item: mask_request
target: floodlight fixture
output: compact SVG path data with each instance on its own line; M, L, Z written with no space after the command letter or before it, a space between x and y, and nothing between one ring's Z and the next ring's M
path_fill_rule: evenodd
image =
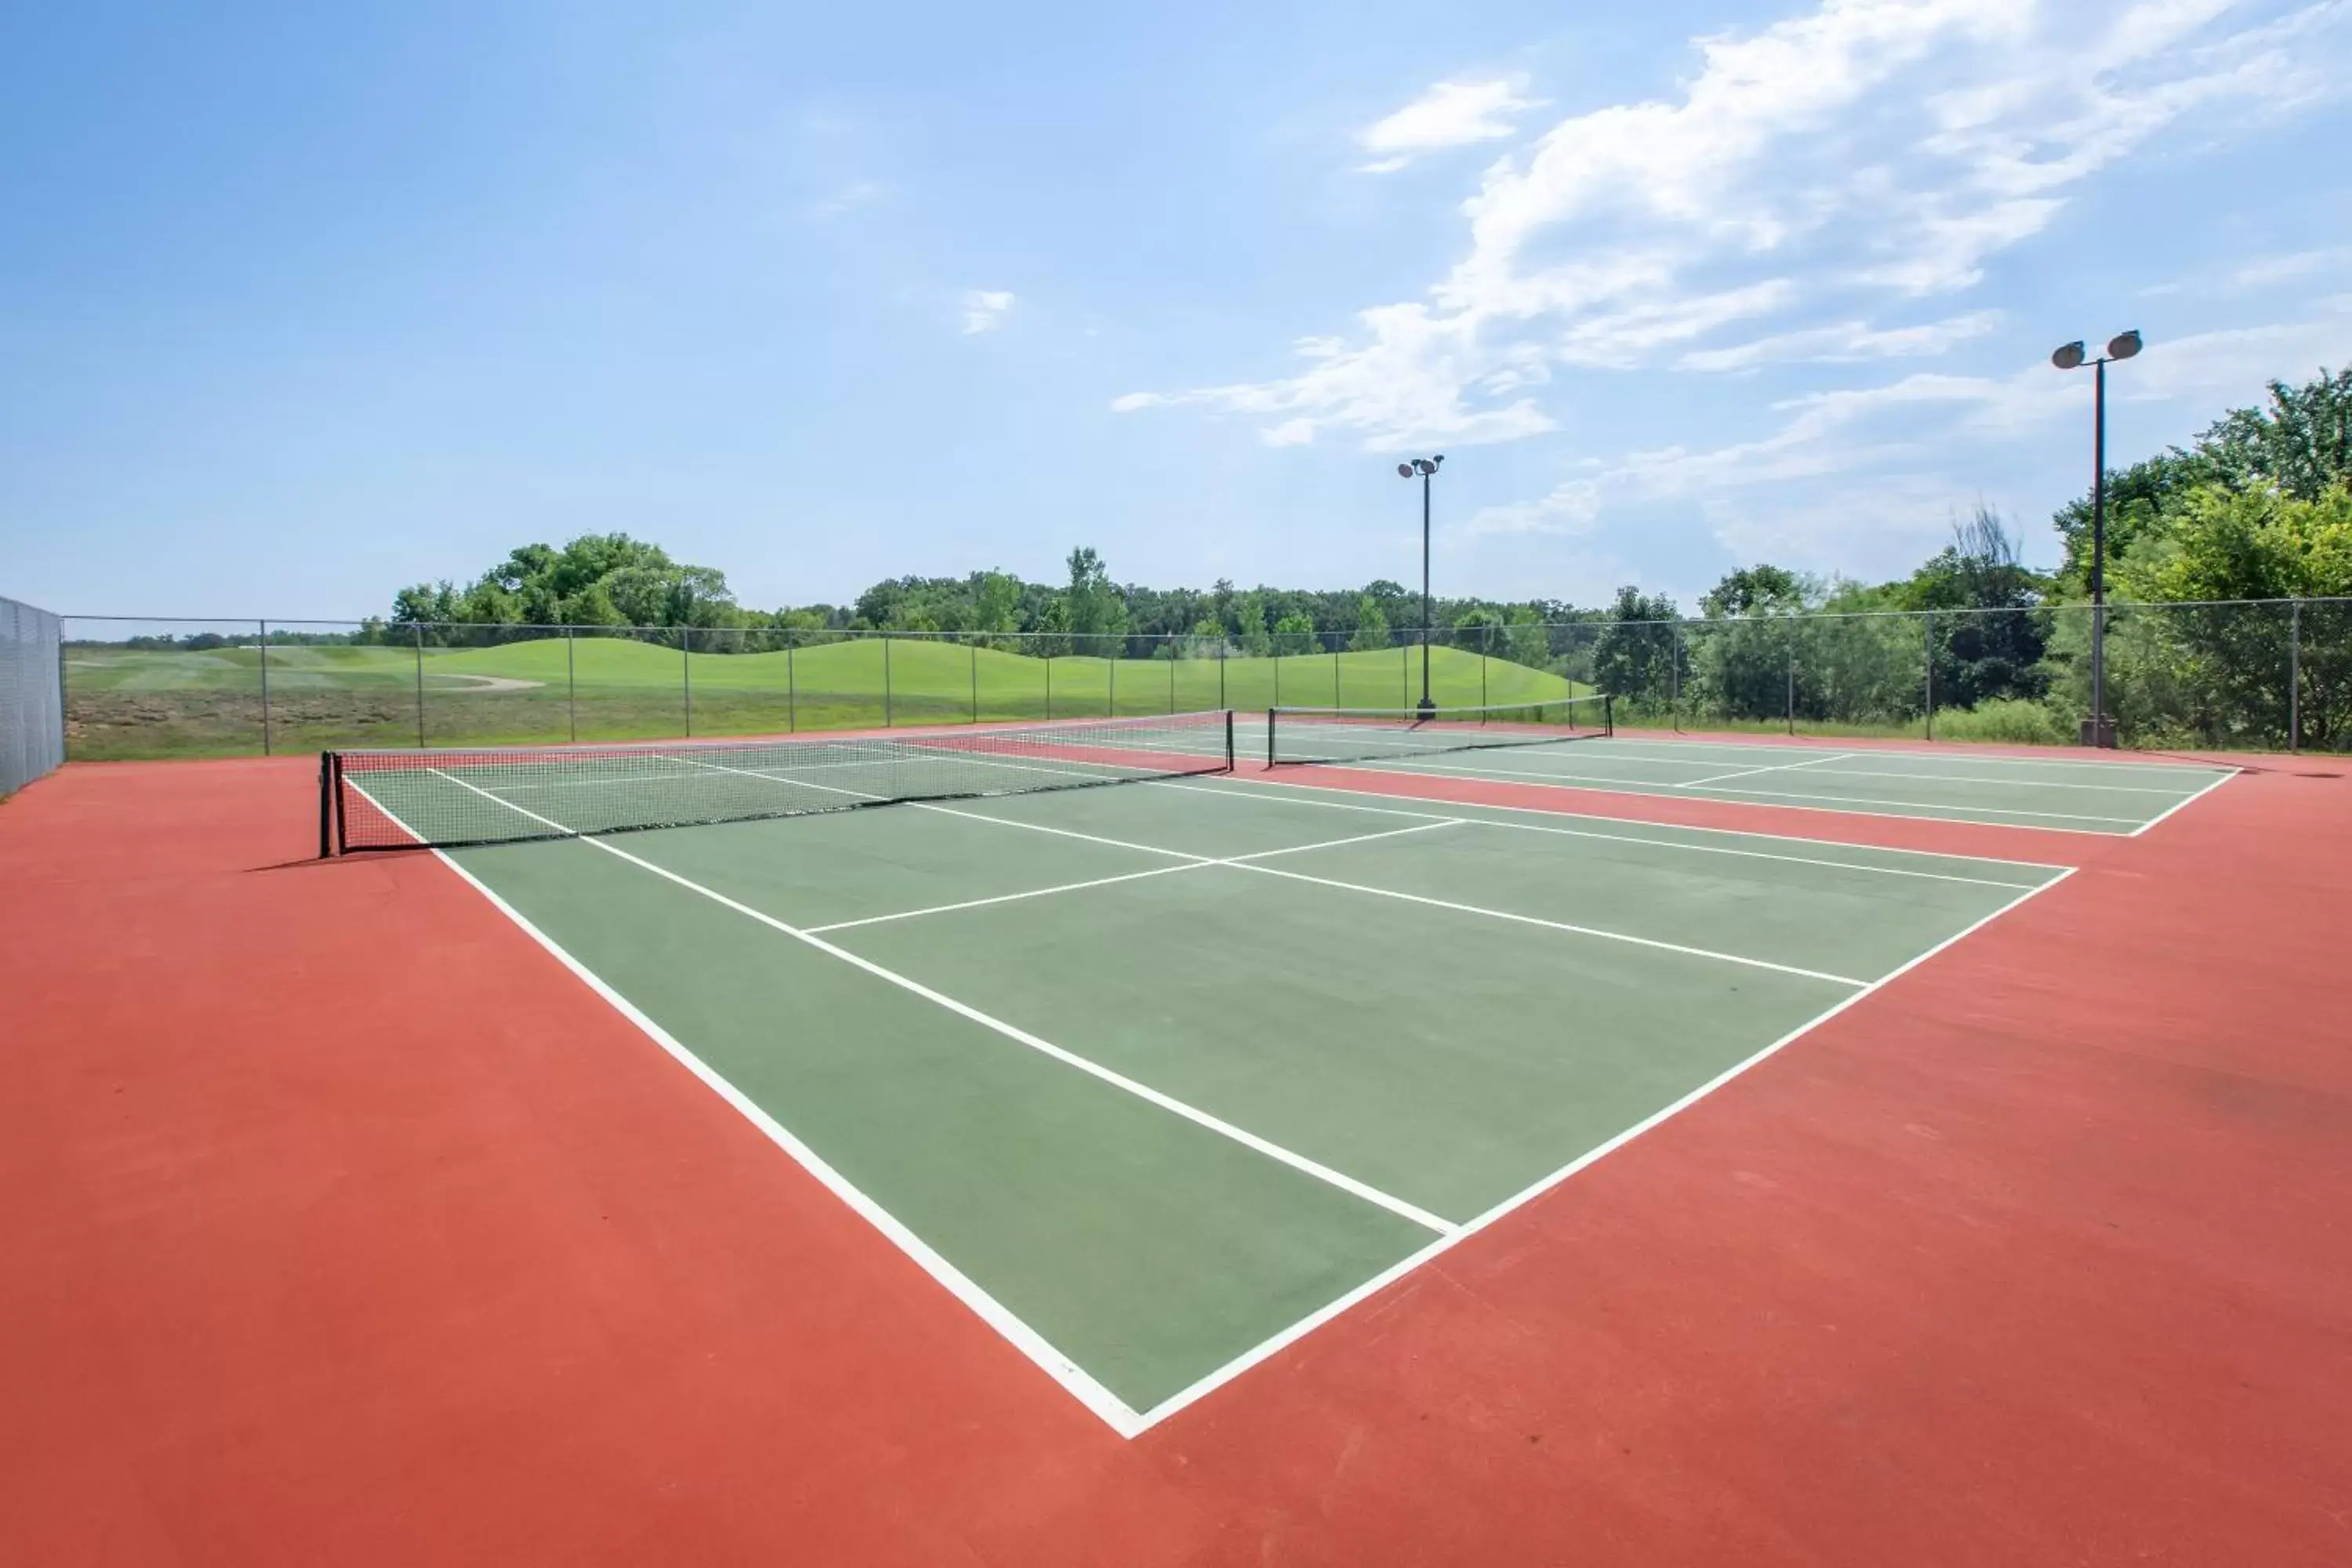
M2063 372L2092 363L2095 370L2093 520L2089 581L2092 601L2091 669L2092 714L2083 726L2082 740L2086 746L2113 747L2116 743L2115 731L2105 706L2105 580L2104 574L2105 501L2105 375L2107 364L2137 357L2145 346L2141 332L2135 328L2110 339L2102 356L2089 360L2084 341L2068 343L2053 353L2051 363Z
M1444 459L1441 454L1425 458L1416 458L1398 465L1399 477L1409 479L1417 476L1423 480L1423 609L1421 638L1423 648L1423 691L1418 711L1424 721L1434 714L1434 705L1431 694L1430 664L1430 641L1433 607L1430 580L1431 483Z

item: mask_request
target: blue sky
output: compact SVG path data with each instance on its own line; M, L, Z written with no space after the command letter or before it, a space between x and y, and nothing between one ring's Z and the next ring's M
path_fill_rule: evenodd
M2352 361L2352 5L2343 0L1663 0L1645 5L1359 4L900 7L552 4L9 7L0 26L0 591L66 612L337 616L379 611L404 582L474 574L516 542L621 528L725 571L748 605L842 599L881 575L997 567L1053 578L1072 544L1095 544L1120 581L1337 586L1417 572L1417 497L1392 471L1401 452L1445 451L1435 567L1442 590L1598 601L1624 581L1692 598L1728 568L1758 560L1874 579L1907 570L1979 499L2014 516L2044 562L2049 512L2086 483L2090 383L2047 368L2056 343L2140 327L2150 352L2117 373L2110 428L2119 461L2189 437L2223 407Z

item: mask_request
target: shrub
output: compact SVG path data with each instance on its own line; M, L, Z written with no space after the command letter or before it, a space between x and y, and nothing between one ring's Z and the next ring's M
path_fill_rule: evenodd
M1972 710L1938 710L1934 721L1936 739L2019 744L2070 744L2075 740L2064 715L2045 703L2014 697L1987 700Z

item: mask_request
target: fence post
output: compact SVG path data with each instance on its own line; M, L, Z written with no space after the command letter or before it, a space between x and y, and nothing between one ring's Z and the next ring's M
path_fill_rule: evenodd
M692 716L690 657L691 626L680 627L681 641L683 696L685 733L689 739L692 735Z
M1932 742L1934 739L1935 698L1933 681L1934 642L1933 637L1933 611L1925 612L1923 622L1924 634L1926 713L1925 721L1927 741Z
M1786 715L1787 732L1793 738L1794 732L1794 681L1796 664L1796 640L1794 617L1788 619L1788 647Z
M573 628L568 625L564 627L566 648L567 668L567 707L569 741L572 743L577 744L576 681L576 666Z
M1176 655L1181 651L1171 642L1164 647L1170 656L1168 662L1170 681L1169 702L1169 712L1172 717L1177 711Z
M1335 648L1332 654L1333 696L1333 706L1335 710L1342 707L1340 658L1339 652Z
M884 684L886 728L894 726L894 718L891 682L891 659L890 656L891 639L886 631L882 636Z
M1045 720L1050 721L1052 718L1052 697L1051 681L1053 657L1049 650L1045 657Z
M2300 626L2302 600L2298 597L2291 605L2289 690L2289 749L2291 753L2299 752Z
M1116 670L1122 647L1113 647L1107 662L1108 675L1107 696L1107 717L1116 715Z
M1412 707L1410 675L1411 651L1410 645L1400 645L1401 664L1400 709ZM1427 635L1425 627L1423 634L1424 639Z
M1231 711L1227 695L1226 674L1227 648L1221 639L1218 648L1217 655L1219 679L1219 707Z
M787 640L788 732L796 732L796 669L795 665L796 643Z
M1274 679L1274 706L1278 708L1281 704L1281 673L1282 655L1278 646L1273 650Z
M2107 730L2114 721L2105 702L2106 689L2105 665L2106 626L2104 599L2095 602L2092 611L2091 673L2093 691L2092 701L2093 721L2091 744L2095 747L2105 747Z
M1480 674L1481 681L1480 706L1484 708L1489 705L1487 668L1491 643L1491 624L1482 623L1480 629L1481 648L1480 653Z
M979 721L979 710L977 689L977 654L980 646L976 642L969 646L971 668L971 721L976 725Z
M257 622L259 629L259 666L262 719L262 734L265 756L272 754L271 713L268 678L268 634L267 619Z
M415 655L415 701L417 730L417 746L421 751L426 744L425 700L422 660L423 641L422 635L422 623L412 623Z

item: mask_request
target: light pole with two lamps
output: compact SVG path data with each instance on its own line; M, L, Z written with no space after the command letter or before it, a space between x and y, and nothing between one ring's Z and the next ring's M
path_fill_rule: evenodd
M2051 362L2061 371L2071 371L2091 362L2095 367L2094 510L2090 573L2093 615L2091 649L2092 717L2083 723L2079 741L2085 746L2113 748L2116 743L2115 726L2105 709L2105 366L2137 356L2144 345L2140 332L2135 329L2110 340L2104 355L2091 360L2081 340L2055 350Z
M1442 454L1426 458L1415 458L1398 464L1397 474L1408 480L1419 475L1423 484L1423 609L1421 637L1423 647L1423 689L1418 710L1420 718L1426 722L1436 711L1430 691L1430 639L1433 611L1430 585L1430 547L1431 481L1444 459Z

